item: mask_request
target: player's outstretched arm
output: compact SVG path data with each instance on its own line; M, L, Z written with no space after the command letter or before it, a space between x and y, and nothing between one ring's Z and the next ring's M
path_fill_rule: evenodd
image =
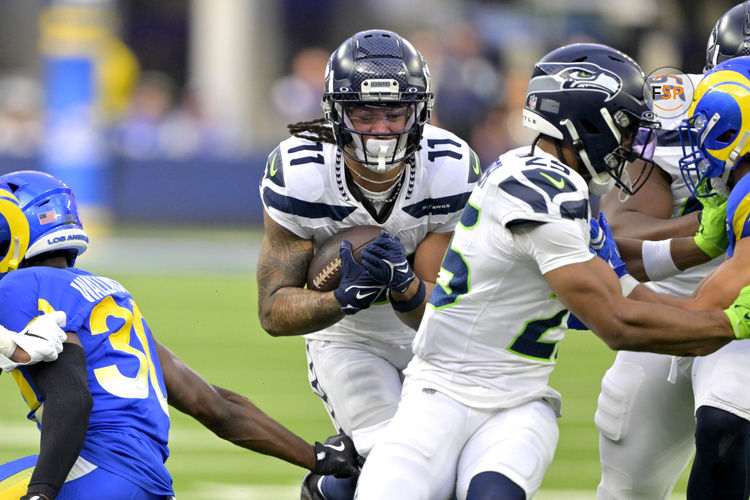
M690 213L679 217L671 218L672 210L672 197L669 177L662 169L657 166L641 189L622 202L621 193L617 188L612 190L601 199L601 210L606 213L611 225L613 232L617 238L633 238L641 240L659 240L676 237L692 237L698 229L698 218L696 213ZM634 176L638 175L640 166L629 166L625 168Z
M670 305L634 300L623 296L619 280L608 264L601 259L595 258L585 262L563 266L548 272L544 276L554 293L567 308L587 325L613 349L618 350L648 351L659 353L681 355L706 355L736 338L727 317L721 309L705 312L695 312ZM632 295L645 288L638 285Z
M658 241L647 241L631 238L617 238L617 246L622 259L627 265L628 272L640 281L661 280L691 267L704 263L723 254L729 244L725 226L727 202L726 197L716 196L700 198L703 208L698 229L693 236L674 238ZM615 241L606 223L606 232L600 237ZM592 219L592 250L596 250L594 246L595 238L593 225L597 222ZM599 219L605 216L600 212Z
M163 345L155 342L165 382L169 404L180 411L193 417L218 436L246 449L275 457L321 474L351 475L357 471L357 454L349 437L331 438L324 444L317 443L313 446L264 413L248 399L234 392L212 385Z
M730 306L744 287L750 284L750 238L743 238L736 243L733 256L724 261L716 270L704 279L695 291L692 297L680 299L680 307L700 311L725 309Z
M262 242L257 266L258 306L260 323L264 330L273 336L301 335L322 329L340 320L343 316L341 305L332 292L321 292L305 289L307 271L313 255L313 242L298 237L274 221L264 212L265 235Z
M85 355L76 334L69 333L65 346L56 361L36 364L28 368L28 372L44 399L44 415L41 425L41 435L39 456L28 486L27 496L42 495L51 500L55 498L77 458L83 445L88 428L89 419L93 403L88 387Z

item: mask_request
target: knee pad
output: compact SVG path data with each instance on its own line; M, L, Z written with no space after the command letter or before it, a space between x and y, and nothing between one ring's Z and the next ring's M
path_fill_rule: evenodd
M524 490L505 476L495 471L487 471L478 474L471 479L468 490L466 500L490 500L500 498L507 500L526 500L526 494Z
M609 369L603 378L595 416L595 424L602 435L614 442L620 441L627 435L633 404L638 390L645 377L642 367L634 363L622 362Z

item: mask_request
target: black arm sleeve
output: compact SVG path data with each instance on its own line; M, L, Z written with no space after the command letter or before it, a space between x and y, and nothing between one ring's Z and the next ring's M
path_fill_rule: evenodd
M29 483L28 493L44 494L52 500L56 497L71 468L77 459L84 442L88 427L93 401L88 389L85 354L78 344L66 343L56 362L39 363L28 368L28 372L44 398L44 406L41 429L41 440L39 458Z

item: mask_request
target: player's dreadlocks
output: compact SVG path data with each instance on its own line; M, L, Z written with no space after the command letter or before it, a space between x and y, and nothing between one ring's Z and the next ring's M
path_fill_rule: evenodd
M323 118L320 118L315 120L299 122L287 125L288 130L293 136L313 141L330 143L335 144L336 142L332 129L327 120Z

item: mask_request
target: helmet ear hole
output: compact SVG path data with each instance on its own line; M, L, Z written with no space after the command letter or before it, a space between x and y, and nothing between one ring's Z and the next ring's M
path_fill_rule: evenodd
M600 134L601 132L596 126L587 119L583 118L580 122L584 130L589 134Z
M737 132L735 129L730 129L725 131L715 139L718 142L727 144L731 142L734 137L736 136Z

